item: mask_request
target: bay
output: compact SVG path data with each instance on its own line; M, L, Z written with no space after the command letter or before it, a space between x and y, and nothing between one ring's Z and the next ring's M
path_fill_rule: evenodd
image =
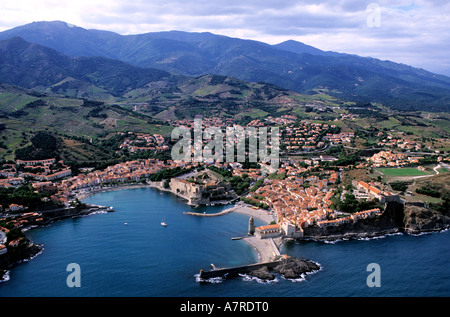
M185 201L171 194L151 188L138 188L98 193L86 198L84 202L115 207L115 212L95 214L80 218L62 220L43 228L30 229L27 234L34 242L45 245L43 252L32 260L17 265L10 271L10 280L0 284L0 296L56 297L185 297L230 296L234 297L375 296L426 296L441 297L450 295L450 231L417 236L399 235L365 241L352 240L334 243L310 242L306 241L284 244L280 251L290 255L310 259L321 264L321 271L296 281L286 280L278 276L274 282L266 283L245 277L241 277L214 283L198 283L196 276L201 268L209 269L212 262L219 268L257 262L257 255L243 240L231 240L231 237L246 235L249 216L233 213L218 217L197 217L184 214L184 211L217 212L231 206L219 206L195 208L186 205ZM368 274L367 265L371 263L378 263L381 269L381 287L368 287L366 281ZM70 273L66 269L70 263L77 263L81 269L81 287L67 287L66 280ZM162 218L167 224L167 228L160 225ZM257 220L256 225L263 224Z

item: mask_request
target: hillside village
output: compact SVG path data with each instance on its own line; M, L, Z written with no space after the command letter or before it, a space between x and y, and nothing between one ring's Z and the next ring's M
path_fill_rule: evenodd
M126 134L123 132L119 132L116 134L127 136L123 142L119 145L119 150L126 149L132 153L136 152L145 151L165 151L169 149L168 145L165 144L165 140L163 136L159 134L138 133L130 132Z

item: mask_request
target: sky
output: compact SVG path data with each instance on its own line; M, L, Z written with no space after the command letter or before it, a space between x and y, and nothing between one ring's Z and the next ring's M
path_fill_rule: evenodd
M306 0L302 1L288 0L137 0L0 0L0 31L37 21L63 21L88 29L98 29L112 31L122 35L174 30L193 32L205 32L260 41L270 44L275 44L291 39L325 50L354 54L388 60L426 69L433 72L450 76L450 1L446 0L394 0L390 1L358 0Z

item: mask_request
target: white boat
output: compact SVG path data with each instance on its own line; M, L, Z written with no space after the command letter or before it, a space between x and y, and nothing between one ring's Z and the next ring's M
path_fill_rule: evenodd
M161 225L165 227L168 225L164 222L166 221L161 221Z

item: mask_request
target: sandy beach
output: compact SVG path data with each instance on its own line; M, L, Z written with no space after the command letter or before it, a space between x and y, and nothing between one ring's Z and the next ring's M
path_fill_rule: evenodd
M276 221L276 220L272 213L269 212L263 209L254 209L253 206L246 204L242 202L238 202L233 208L235 212L248 215L256 219L258 219L266 223L266 224L270 224L272 221Z
M258 262L260 263L273 261L276 257L280 255L279 250L279 246L282 242L282 238L277 238L261 239L256 236L249 236L242 239L249 245L257 252L258 256Z
M255 250L258 255L258 262L268 262L273 260L276 256L280 255L279 251L279 247L283 241L282 237L276 238L262 239L256 236L249 236L242 239L248 244ZM268 224L276 220L273 214L263 209L255 209L251 206L241 202L233 206L234 212L248 215L250 217L256 218Z

